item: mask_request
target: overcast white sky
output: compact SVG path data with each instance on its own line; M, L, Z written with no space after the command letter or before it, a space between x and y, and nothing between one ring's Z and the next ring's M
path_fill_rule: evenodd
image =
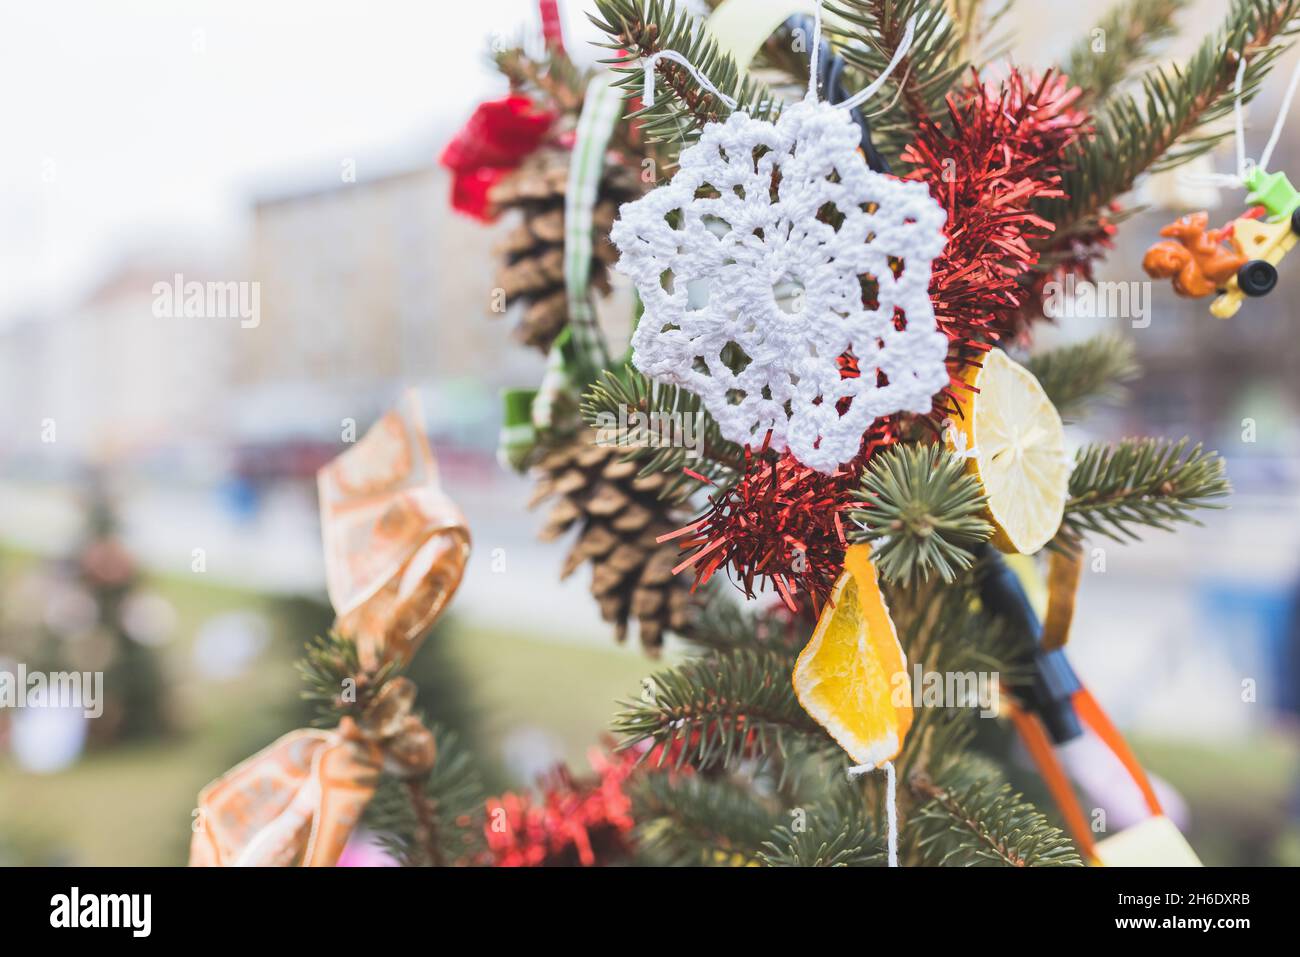
M504 88L486 60L490 34L513 38L535 20L535 0L118 0L112 3L6 0L0 8L0 309L0 324L17 312L73 299L118 257L138 247L181 244L220 247L240 235L250 195L338 180L341 159L356 158L358 176L413 163L435 150L478 100ZM573 38L593 36L572 1L566 15Z

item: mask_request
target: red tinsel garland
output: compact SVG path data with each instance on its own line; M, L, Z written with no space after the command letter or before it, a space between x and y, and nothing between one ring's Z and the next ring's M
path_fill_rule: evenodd
M956 376L995 341L1017 331L1016 320L1031 291L1024 279L1040 259L1032 244L1048 237L1055 227L1033 211L1033 200L1062 196L1060 163L1066 147L1083 132L1087 114L1072 107L1081 91L1061 75L1049 72L1037 80L1014 69L1000 85L974 83L947 97L950 131L935 121L923 121L917 140L904 151L902 160L913 167L906 178L923 180L948 214L944 255L933 265L931 290L938 326L951 340L950 359ZM950 389L945 399L956 402Z
M588 756L597 775L595 781L579 780L563 765L542 780L540 799L512 793L488 800L485 830L490 864L503 867L564 866L596 866L618 862L630 853L629 833L634 825L630 799L623 786L638 764L638 755L634 752L612 755L594 748Z

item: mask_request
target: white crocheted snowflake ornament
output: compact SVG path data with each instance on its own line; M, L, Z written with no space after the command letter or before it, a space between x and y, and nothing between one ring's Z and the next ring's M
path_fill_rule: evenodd
M622 253L616 268L634 280L645 309L632 341L634 366L654 379L674 383L700 395L727 440L758 447L771 430L771 448L791 451L802 463L828 474L857 455L863 434L877 418L901 411L928 412L934 394L948 384L946 337L937 330L929 294L931 263L943 250L945 213L921 182L904 182L870 170L858 150L860 133L847 111L810 98L785 109L774 124L734 111L724 123L710 124L680 158L680 168L669 183L622 207L611 238ZM841 357L855 358L861 375L846 378Z

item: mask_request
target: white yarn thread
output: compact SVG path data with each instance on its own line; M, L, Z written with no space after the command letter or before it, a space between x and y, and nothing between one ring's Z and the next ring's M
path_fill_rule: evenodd
M1211 173L1179 176L1183 183L1242 188L1250 172L1251 162L1246 155L1244 114L1242 92L1247 63L1245 57L1240 57L1234 79L1234 104L1233 108L1236 161L1236 174ZM1263 171L1267 171L1269 162L1278 143L1294 97L1300 84L1300 61L1292 71L1288 86L1268 140L1256 166Z
M1272 131L1258 164L1261 169L1267 170L1269 162L1277 144L1300 80L1300 62L1298 62L1292 73L1289 84ZM1240 98L1240 89L1237 94Z
M735 109L737 105L735 100L721 91L694 65L685 57L673 50L660 50L646 60L643 95L643 105L648 108L654 105L654 90L655 68L658 62L665 59L678 63L688 71L698 84L716 97L730 109Z
M669 60L683 66L701 87L716 97L730 109L734 110L737 106L736 100L720 90L693 64L685 57L673 50L659 50L646 59L644 76L642 101L645 107L652 107L655 102L654 86L656 65L663 60ZM880 89L910 49L914 36L916 15L906 22L904 35L884 71L871 83L853 96L835 105L839 109L850 110L869 99ZM820 1L814 8L814 30L810 56L809 97L816 98L821 35L822 31L821 6Z
M886 775L887 858L889 867L898 867L898 834L896 788L896 773L892 761L885 761L880 767ZM875 765L867 764L850 767L847 772L850 779L878 769Z

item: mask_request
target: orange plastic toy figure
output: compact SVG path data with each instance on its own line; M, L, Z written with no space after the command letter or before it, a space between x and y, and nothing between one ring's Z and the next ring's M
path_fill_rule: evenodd
M1143 269L1154 278L1172 278L1175 291L1181 295L1198 298L1212 294L1221 289L1246 261L1246 257L1222 243L1232 233L1232 225L1218 230L1208 230L1208 212L1199 212L1184 216L1160 230L1160 235L1167 238L1151 246L1143 258Z

